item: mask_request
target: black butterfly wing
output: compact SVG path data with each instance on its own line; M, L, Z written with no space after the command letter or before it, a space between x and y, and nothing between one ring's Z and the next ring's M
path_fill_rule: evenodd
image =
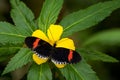
M35 51L36 54L41 57L49 57L50 56L50 52L52 47L49 43L41 39L34 37L28 37L25 39L25 43L31 50Z
M34 47L33 43L37 40L35 39L39 39L35 37L26 37L25 39L25 43L27 46L28 47L31 49L33 49L33 45Z
M69 49L63 48L55 48L54 52L51 56L52 62L55 63L61 64L64 63L64 64L67 63L76 63L80 61L81 60L81 56L79 55L80 54L75 51Z

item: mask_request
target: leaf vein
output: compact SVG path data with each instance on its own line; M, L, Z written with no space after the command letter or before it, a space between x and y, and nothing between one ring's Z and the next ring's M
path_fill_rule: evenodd
M16 7L20 14L24 19L24 20L26 23L31 32L33 32L32 27L31 29L30 25L26 19L18 6L16 6Z
M106 7L106 8L101 9L97 11L92 14L85 17L77 21L65 28L64 27L64 31L70 28L78 23L79 23L92 16L93 16L98 13L101 12L101 11L106 9L110 7Z
M12 33L9 33L1 32L0 35L7 35L12 36L21 37L25 38L26 36L16 34Z

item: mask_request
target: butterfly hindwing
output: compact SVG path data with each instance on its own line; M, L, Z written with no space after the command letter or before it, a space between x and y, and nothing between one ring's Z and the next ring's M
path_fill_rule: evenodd
M81 60L81 56L79 55L80 54L75 51L69 49L63 48L55 48L54 52L51 56L53 62L56 63L76 63L80 61Z
M25 44L31 49L34 51L35 51L36 54L41 57L41 56L44 57L49 57L50 56L50 52L52 47L49 43L41 39L34 37L27 37L25 40Z

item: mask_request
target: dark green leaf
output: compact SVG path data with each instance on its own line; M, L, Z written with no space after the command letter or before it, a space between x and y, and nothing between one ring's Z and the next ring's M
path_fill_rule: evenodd
M34 23L33 20L34 20L34 16L30 9L22 2L18 0L10 0L12 6L11 15L13 20L15 24L21 31L26 32L26 35L31 35L32 33L37 27Z
M85 59L89 61L90 60L96 60L106 62L118 62L118 60L108 55L98 51L92 50L88 50L83 49L79 50L79 51Z
M114 30L109 30L101 32L99 32L99 33L94 35L94 36L90 38L85 42L84 42L83 46L84 46L87 47L85 46L99 45L103 45L101 44L106 45L113 45L111 46L116 45L120 45L120 29L114 29L116 30L112 29Z
M46 62L45 64L41 64L41 65L34 64L32 65L28 74L28 79L26 80L52 80L52 75L50 69L50 68Z
M47 29L48 28L50 24L54 24L55 23L59 13L62 6L63 0L51 0L53 1L49 0L45 0L45 2L42 8L40 15L38 19L38 24L40 29L46 33Z
M52 80L65 80L65 78L64 75L61 73L61 71L59 70L59 68L56 67L54 64L54 63L51 62L50 65L51 65L51 72L52 72ZM52 65L51 64L52 64Z
M24 38L27 36L22 35L21 31L14 26L8 23L4 22L0 22L0 43L4 43L2 44L7 43L23 43L24 42Z
M6 67L3 73L1 74L5 74L9 72L14 71L14 70L19 68L31 61L32 61L32 53L29 49L25 48L21 48L21 49L11 60Z
M9 59L9 56L0 56L0 62L5 61L7 59Z
M103 3L99 3L92 6L84 10L81 10L77 12L75 12L65 17L60 23L64 28L63 38L64 37L65 37L74 33L75 32L83 30L93 26L104 19L112 13L112 11L113 11L118 8L120 8L120 0L115 0L111 1L108 1Z
M60 69L63 75L65 76L66 80L99 80L95 73L91 68L85 61L83 58L82 61L77 64L72 65L71 63L71 65L67 65L65 68L61 69Z

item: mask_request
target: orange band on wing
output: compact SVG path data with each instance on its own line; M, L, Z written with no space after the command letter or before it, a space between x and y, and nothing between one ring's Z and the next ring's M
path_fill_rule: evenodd
M73 51L71 49L68 56L68 61L70 62L73 57Z
M37 47L40 40L41 39L36 39L34 43L33 44L33 48L36 48Z

